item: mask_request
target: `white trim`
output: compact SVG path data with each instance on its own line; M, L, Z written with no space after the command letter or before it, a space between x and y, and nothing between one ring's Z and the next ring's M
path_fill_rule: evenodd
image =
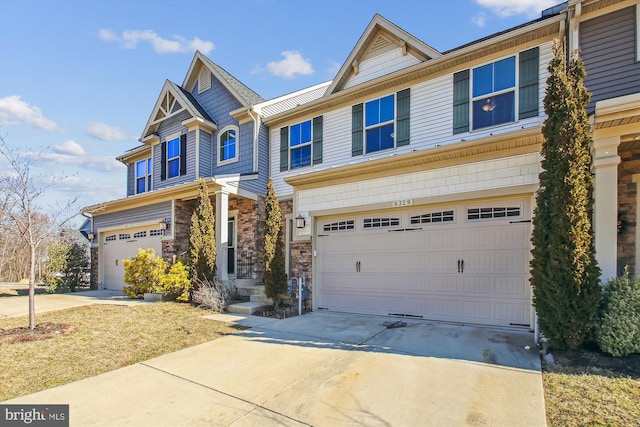
M200 161L200 127L198 127L195 131L195 177L198 178L200 177L199 165Z
M238 162L239 158L239 138L240 134L239 131L239 127L235 125L228 125L223 128L217 133L216 138L216 146L215 144L217 166L222 166L237 162ZM221 138L226 132L231 130L235 131L235 157L221 161L220 156L220 148Z
M636 61L640 63L640 4L639 2L636 6L635 20L636 24L636 41L635 39L636 47Z

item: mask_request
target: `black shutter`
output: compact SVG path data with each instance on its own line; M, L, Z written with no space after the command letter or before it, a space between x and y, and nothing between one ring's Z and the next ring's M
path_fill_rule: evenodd
M397 128L395 133L396 137L396 147L404 146L410 144L410 89L408 88L397 93L396 107L397 113Z
M161 143L161 178L160 176L161 181L167 180L166 179L167 157L167 152L166 141L165 141Z
M539 102L539 48L535 47L526 51L521 52L519 56L519 119L538 116Z
M363 104L357 104L352 107L352 156L357 156L363 154Z
M134 162L127 165L127 196L130 196L135 194L137 190L137 184L135 176L135 162Z
M280 171L287 171L289 168L289 127L287 126L280 129Z
M469 87L470 81L470 73L468 69L454 74L453 107L453 134L455 134L469 131L469 110L470 92Z
M323 116L313 118L313 128L312 157L312 164L321 164L323 160L322 158L323 154L322 150L323 138Z
M187 136L188 135L184 134L180 136L180 168L179 175L181 176L186 174L186 170L187 150Z

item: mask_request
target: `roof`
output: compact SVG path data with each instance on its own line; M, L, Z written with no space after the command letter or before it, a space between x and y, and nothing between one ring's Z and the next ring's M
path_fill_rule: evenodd
M237 79L224 69L212 61L198 50L195 54L184 81L182 87L188 92L192 91L195 85L201 66L206 66L210 71L244 106L250 106L264 101L264 99L254 91Z
M327 87L331 84L331 80L323 83L278 97L255 105L256 110L264 117L269 117L283 112L315 100L321 98L326 91Z

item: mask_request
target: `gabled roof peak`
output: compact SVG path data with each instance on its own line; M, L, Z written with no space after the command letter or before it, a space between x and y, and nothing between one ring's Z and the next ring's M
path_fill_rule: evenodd
M441 53L386 19L380 14L376 13L342 66L325 95L329 95L343 89L351 77L358 73L359 64L365 60L374 57L391 49L401 48L403 55L409 54L415 57L421 62L440 57Z
M203 66L207 68L215 76L217 80L221 82L237 100L247 107L265 101L261 96L237 79L224 69L212 61L199 51L196 51L190 66L185 77L182 87L188 92L192 92L198 79L198 74Z

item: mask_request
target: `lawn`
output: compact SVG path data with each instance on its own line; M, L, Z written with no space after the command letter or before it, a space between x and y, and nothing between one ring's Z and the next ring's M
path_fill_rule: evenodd
M37 340L27 341L29 334L13 335L16 327L28 326L27 316L0 320L0 401L50 388L88 377L93 376L211 340L238 331L228 325L203 318L204 311L183 304L167 302L132 306L95 305L39 314L36 320L42 331Z
M565 427L576 426L640 426L640 354L621 358L609 357L592 348L582 348L573 352L555 352L557 365L544 368L543 375L547 421L549 426L561 426Z

